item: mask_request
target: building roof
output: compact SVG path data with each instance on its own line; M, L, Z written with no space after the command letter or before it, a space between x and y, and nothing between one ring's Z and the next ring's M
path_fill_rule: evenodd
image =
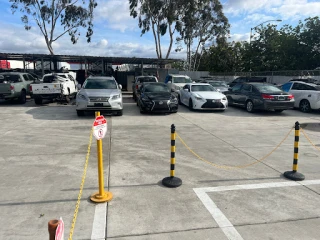
M148 58L126 57L117 57L95 56L91 56L69 55L59 55L37 54L30 54L8 53L0 53L0 60L14 60L23 61L23 60L32 62L37 61L41 61L42 58L44 62L45 61L53 61L73 63L83 63L87 60L87 63L92 63L104 60L105 63L110 63L115 65L126 64L150 64L148 65L167 64L171 63L182 60L178 59L166 59Z

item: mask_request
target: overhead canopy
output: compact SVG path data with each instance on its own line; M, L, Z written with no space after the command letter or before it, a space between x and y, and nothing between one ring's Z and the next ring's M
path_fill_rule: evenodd
M101 61L103 60L106 63L110 63L115 65L126 64L136 64L159 65L163 65L179 61L182 61L179 59L162 59L152 58L120 57L114 57L92 56L68 55L59 55L37 54L29 54L7 53L0 53L0 60L9 60L28 61L32 62L37 61L41 61L42 58L44 62L45 61L51 61L75 63L85 63L83 62L91 63Z

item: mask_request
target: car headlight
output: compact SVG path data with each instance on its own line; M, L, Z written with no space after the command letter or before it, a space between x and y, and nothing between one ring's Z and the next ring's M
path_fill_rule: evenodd
M203 97L197 96L195 96L195 99L201 101L207 101L202 98Z
M151 102L149 98L143 97L140 99L144 102Z
M110 99L115 100L119 98L120 98L120 94L112 96L112 98Z
M222 100L225 101L228 99L225 97L223 97Z
M77 96L77 98L83 100L87 100L86 96L82 94L78 93Z

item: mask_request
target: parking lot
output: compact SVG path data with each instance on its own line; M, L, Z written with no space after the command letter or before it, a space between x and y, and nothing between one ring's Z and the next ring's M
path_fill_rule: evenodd
M269 112L248 113L243 109L230 107L224 112L212 112L191 111L186 107L180 105L178 113L166 115L162 114L141 114L131 97L125 96L123 116L106 116L108 121L108 133L103 142L105 189L113 193L113 199L107 204L94 204L87 198L98 190L96 144L93 139L82 198L74 230L73 239L81 240L94 239L162 240L171 239L229 239L233 240L246 239L319 239L320 207L320 112L306 114L296 110L288 110L281 113ZM62 217L65 224L65 239L68 239L82 177L94 114L78 118L76 114L75 106L53 103L36 106L30 98L25 105L0 102L1 139L0 150L0 239L13 240L22 240L48 239L47 223L51 219ZM282 177L283 172L292 170L294 131L290 131L297 120L302 124L304 131L316 147L312 146L301 132L299 154L299 171L307 178L299 183ZM161 181L170 174L170 124L175 124L177 132L188 148L180 140L176 139L176 176L182 179L182 186L173 189L162 186ZM282 140L282 145L275 149Z

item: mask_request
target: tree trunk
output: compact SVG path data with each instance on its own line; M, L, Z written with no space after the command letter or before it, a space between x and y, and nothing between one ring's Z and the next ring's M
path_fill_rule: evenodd
M172 31L171 24L169 24L169 28L170 40L169 48L166 55L166 59L168 59L172 48L173 40L173 32Z
M49 38L45 37L46 44L49 51L51 55L54 55L54 52L52 46L52 42L47 39Z
M156 23L152 22L152 29L154 37L156 48L157 58L160 59L159 51L158 47L158 43L155 30L154 25Z

